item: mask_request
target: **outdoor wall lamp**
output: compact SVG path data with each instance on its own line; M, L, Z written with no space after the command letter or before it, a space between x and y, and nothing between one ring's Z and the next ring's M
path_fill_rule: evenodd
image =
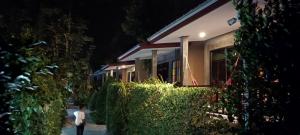
M233 17L234 18L229 19L227 22L229 26L231 26L237 22L237 18Z

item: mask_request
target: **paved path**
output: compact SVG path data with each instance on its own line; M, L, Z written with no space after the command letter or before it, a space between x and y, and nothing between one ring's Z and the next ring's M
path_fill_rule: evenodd
M89 111L86 111L87 120L87 124L85 125L84 134L85 135L105 135L106 131L106 126L104 125L97 125L93 123L89 117ZM68 119L64 127L63 127L61 135L76 135L76 127L74 123L74 117L73 112L77 110L75 109L69 109L67 110L68 114Z

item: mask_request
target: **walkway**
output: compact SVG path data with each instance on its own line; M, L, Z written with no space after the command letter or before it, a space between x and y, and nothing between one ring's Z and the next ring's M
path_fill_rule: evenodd
M104 125L97 125L92 122L89 116L89 111L86 111L87 117L87 123L84 130L84 135L105 135L106 131L106 126ZM61 135L76 135L76 127L74 123L74 117L73 112L77 110L75 109L69 109L67 110L68 114L68 119L64 127L63 127Z

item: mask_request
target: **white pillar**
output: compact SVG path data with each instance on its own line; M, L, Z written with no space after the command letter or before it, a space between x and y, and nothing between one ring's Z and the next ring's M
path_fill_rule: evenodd
M157 54L157 50L152 50L152 76L153 78L157 78L157 56L158 58Z
M110 70L110 76L113 77L113 70Z
M184 87L184 85L189 85L189 81L188 83L189 77L188 60L188 53L189 45L188 36L183 36L181 37L180 38L181 54L181 69L180 67L181 71L180 75L181 79L181 83Z
M106 71L105 75L106 73L106 81L110 75L109 72L109 71Z

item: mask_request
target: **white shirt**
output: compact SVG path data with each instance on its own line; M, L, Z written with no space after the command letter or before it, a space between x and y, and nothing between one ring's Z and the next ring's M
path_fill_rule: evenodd
M82 122L84 118L85 120L85 113L81 111L76 111L74 112L75 118L76 116L75 123L76 125L80 125Z

